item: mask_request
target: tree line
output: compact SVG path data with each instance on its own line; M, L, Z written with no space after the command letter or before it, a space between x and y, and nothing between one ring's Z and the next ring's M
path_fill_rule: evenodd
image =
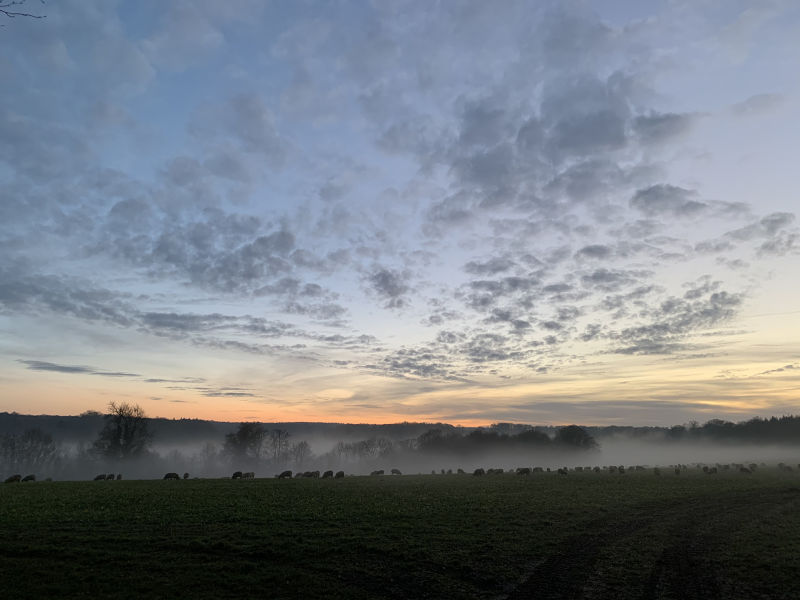
M437 424L421 429L413 424L397 424L393 426L348 426L351 432L370 433L365 439L335 442L316 454L309 442L283 427L251 422L240 423L214 441L208 440L191 455L176 449L159 454L153 450L153 422L138 405L112 401L104 414L84 412L84 418L99 425L92 437L67 450L50 432L38 427L0 433L0 472L15 473L28 472L74 474L92 468L110 470L133 469L135 475L137 465L151 470L162 467L169 471L178 469L208 474L222 473L233 467L245 470L272 470L364 465L378 465L386 461L414 460L417 465L434 458L475 458L492 455L515 456L592 452L598 449L604 438L624 436L645 441L680 443L707 441L719 443L799 443L800 439L800 417L790 416L752 419L738 423L713 419L701 425L695 422L671 427L581 427L573 425L558 428L502 423L483 428L460 428L445 424ZM399 438L395 436L421 431L414 436ZM158 438L163 444L172 440Z

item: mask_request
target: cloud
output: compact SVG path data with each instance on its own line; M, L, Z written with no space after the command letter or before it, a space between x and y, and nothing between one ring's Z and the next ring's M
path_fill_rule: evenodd
M384 308L401 308L407 305L408 301L405 297L411 289L408 283L409 275L408 273L382 267L378 267L367 277L367 281L372 289L378 296L386 301Z
M658 216L667 215L686 218L698 215L707 209L707 204L691 199L697 194L693 191L669 184L657 184L644 189L637 190L630 202L631 206L639 210L647 216Z
M44 361L32 360L20 360L18 362L25 364L28 369L39 371L46 371L69 374L86 374L107 377L115 377L136 378L141 375L134 373L98 370L92 367L68 365L63 365Z
M763 94L757 94L750 97L741 102L731 105L731 110L736 116L744 117L757 116L768 113L778 108L784 103L785 99L783 95L774 93L765 93Z
M662 113L651 112L650 114L638 116L633 121L634 130L644 144L657 144L666 142L689 131L696 117L688 114Z

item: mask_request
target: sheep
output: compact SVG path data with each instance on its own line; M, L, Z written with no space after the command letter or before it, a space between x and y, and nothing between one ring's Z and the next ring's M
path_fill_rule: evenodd
M106 480L115 480L115 474L111 473L106 475Z
M567 475L568 473L568 469L566 468L558 468L557 470L558 474L563 475Z
M21 476L20 474L16 474L7 478L4 482L7 483L11 483L20 482L21 480Z
M402 475L401 471L399 469L395 468L391 469L391 474L394 475Z
M297 472L294 477L296 478L300 478L304 477L305 474L302 472Z
M322 474L322 478L332 478L334 474L332 470L327 470Z
M344 471L337 471L334 476L334 478L344 478L345 474L344 475Z
M283 479L288 478L292 478L292 471L290 470L286 470L284 471L278 475L278 478Z
M255 476L254 472L246 472L242 474L242 478L245 479L253 479Z
M122 474L120 473L118 473L116 477L116 480L119 481L123 479Z
M599 466L595 466L594 468L593 466L593 470L596 474L597 473L601 472L601 468Z
M474 476L481 476L485 475L485 472L483 468L478 468L474 470L473 475Z
M188 472L184 472L183 477L184 481L185 480L189 479L190 476Z
M530 475L531 473L531 469L527 467L520 467L516 469L516 474L519 475Z
M751 474L752 472L749 468L742 466L739 469L740 472L746 474Z
M94 481L98 481L102 480L103 482L106 478L106 476L105 474L101 474L94 477Z
M241 471L238 471L234 472L231 478L234 479L241 479L242 477L242 473Z
M31 481L35 482L36 480L36 478L34 474L30 474L21 479L22 482L27 482Z
M681 471L680 467L675 467L674 470L674 474L677 476L679 476L681 472Z
M457 470L457 474L460 475L464 475L465 473L465 472L462 468L458 468Z
M384 475L384 470L380 469L382 470L376 470L371 472L370 475L373 476L379 476Z
M171 472L164 474L163 480L180 480L180 476L177 473Z

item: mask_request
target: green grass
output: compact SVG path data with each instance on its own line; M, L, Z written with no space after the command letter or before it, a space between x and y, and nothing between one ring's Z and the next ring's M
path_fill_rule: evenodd
M46 482L0 485L0 598L61 597L225 598L230 597L309 598L800 598L800 479L797 475L762 471L750 476L733 473L654 476L650 473L511 476L442 476L350 477L343 480L292 479L84 482Z

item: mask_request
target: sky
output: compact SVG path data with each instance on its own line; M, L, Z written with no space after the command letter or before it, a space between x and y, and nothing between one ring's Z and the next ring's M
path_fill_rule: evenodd
M23 9L47 18L0 18L0 410L33 414L77 414L118 401L137 403L151 416L270 421L401 422L666 425L797 413L800 372L800 251L796 146L800 129L800 3L787 1L418 2L188 1L29 0Z

